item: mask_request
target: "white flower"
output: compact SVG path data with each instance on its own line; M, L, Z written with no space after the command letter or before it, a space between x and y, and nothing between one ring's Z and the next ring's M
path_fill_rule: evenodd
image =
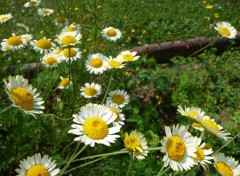
M69 62L70 59L70 63L71 62L80 58L81 58L81 52L78 48L74 48L70 47L72 48L65 48L62 53L62 60L68 62Z
M129 62L138 60L140 56L136 56L137 52L133 51L134 52L128 51L124 51L120 53L117 57L119 59L125 62Z
M70 78L66 78L60 77L61 81L59 84L58 88L61 89L69 89L72 84L72 80L71 82Z
M57 41L60 45L65 46L74 45L80 42L81 37L82 38L81 34L75 31L71 32L61 32L60 35L57 36Z
M237 32L237 31L230 23L226 22L219 22L215 25L214 29L218 31L218 32L222 37L226 37L227 38L232 39L236 38Z
M107 60L107 67L110 69L115 69L113 68L118 69L124 68L125 65L122 60L117 58L113 58L110 56Z
M15 171L19 174L16 176L46 176L44 175L53 176L57 176L60 170L55 168L56 166L55 161L51 160L53 159L47 155L44 155L42 158L41 155L38 153L30 157L27 157L27 159L21 160L19 165L20 169L16 169Z
M43 64L47 67L52 68L57 67L59 63L63 62L62 61L62 57L59 56L53 53L49 53L51 54L47 54L41 59Z
M124 90L116 89L118 90L110 91L109 93L109 97L107 97L107 103L112 104L114 104L121 108L122 108L128 104L130 100L128 99L130 98L128 94Z
M102 74L107 68L106 63L107 65L107 60L108 58L102 54L99 53L93 54L87 57L89 58L86 61L86 66L87 70L91 73L98 74Z
M44 37L44 38L38 40L34 40L30 42L32 46L33 46L35 51L39 51L41 54L45 54L49 53L53 51L56 45L52 42L51 43L51 39L48 39Z
M186 107L186 105L183 109L181 105L179 105L177 111L183 116L184 116L190 120L194 122L198 122L198 116L204 116L205 113L200 109L195 107Z
M94 147L96 143L101 144L103 144L110 147L110 143L114 143L117 138L121 136L115 134L120 131L120 126L116 126L110 127L108 126L116 119L116 115L109 110L110 109L102 105L94 104L89 104L81 108L79 114L75 114L73 115L74 119L73 120L74 124L71 125L72 129L67 132L74 134L79 136L74 139L74 141L80 141L84 143L85 145L89 145L92 147Z
M13 106L17 107L24 111L26 113L31 115L35 117L35 114L40 114L44 113L42 111L45 107L41 105L44 103L44 102L40 96L39 98L39 94L35 88L33 88L31 84L28 84L28 80L24 79L22 76L18 75L14 76L9 76L9 82L8 82L5 80L3 80L5 85L5 90L13 104Z
M5 46L9 46L10 48L10 50L17 50L25 47L26 45L26 41L21 38L22 37L15 35L13 32L12 36L7 39L3 39L3 42L1 43L2 47Z
M122 109L120 109L117 105L113 104L108 104L106 105L110 110L110 111L116 114L116 118L113 123L113 125L118 125L123 126L124 124L125 119L125 115L122 113Z
M102 30L102 36L107 39L113 41L115 41L120 38L122 34L120 30L112 27L108 27Z
M165 129L166 135L161 143L163 147L161 148L161 152L165 153L165 154L163 158L164 163L164 167L170 165L171 168L175 171L180 171L187 170L191 169L192 166L196 164L196 163L193 159L193 157L196 157L196 153L195 155L197 145L190 133L186 130L185 126L184 126L177 124L178 125L173 125L172 130L172 132L169 126L165 126Z
M38 14L41 16L47 16L51 15L54 11L54 10L46 8L41 8L39 9L38 10Z
M41 2L41 0L30 0L30 1L24 4L24 7L28 8L26 7L38 6Z
M101 86L99 84L93 83L89 84L91 83L85 83L85 86L83 87L81 87L80 92L81 90L81 95L85 97L86 98L98 97L101 93Z
M9 14L1 14L0 17L0 22L1 24L6 22L12 18L14 17L10 14L12 13L7 13Z

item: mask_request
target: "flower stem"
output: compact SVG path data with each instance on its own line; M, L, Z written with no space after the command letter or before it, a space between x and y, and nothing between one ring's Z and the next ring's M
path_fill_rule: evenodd
M133 153L131 153L130 160L127 172L126 176L129 176L133 163Z
M1 115L3 113L12 107L12 105L9 106L2 111L0 113Z
M105 92L104 99L103 97L102 103L102 105L105 100L108 93L109 88L111 84L113 75L113 73L112 71L109 79L109 82L107 88Z
M163 164L157 175L157 176L161 176L165 174L170 168L169 165L164 171L164 164Z

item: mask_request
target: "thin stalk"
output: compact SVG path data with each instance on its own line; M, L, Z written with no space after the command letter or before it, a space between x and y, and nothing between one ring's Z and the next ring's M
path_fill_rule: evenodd
M162 167L160 170L157 175L157 176L161 176L165 174L170 168L169 165L164 171L164 163Z
M131 153L130 160L127 172L126 176L129 176L133 163L133 157L134 159L133 154L134 153Z
M103 103L105 100L109 90L110 85L111 85L113 74L113 73L112 71L109 79L109 82L106 90L105 93L104 97L101 104L103 104Z
M11 105L9 106L2 111L0 113L1 114L5 112L13 106Z

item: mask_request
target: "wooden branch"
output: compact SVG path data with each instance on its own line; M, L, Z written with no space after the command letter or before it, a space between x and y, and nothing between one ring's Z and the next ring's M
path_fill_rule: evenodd
M141 46L137 47L131 49L131 51L135 51L139 54L137 55L145 54L156 59L158 63L167 63L172 57L180 55L181 56L189 56L195 52L208 45L212 42L216 40L218 37L208 37L210 38L204 37L196 37L198 38L194 38L186 40L181 40L166 42L161 42L145 46ZM230 45L230 39L225 38L221 37L217 41L213 43L213 46L219 50L219 51L223 51L225 49ZM239 46L240 42L240 31L237 35L236 39L234 39L235 43L235 45Z

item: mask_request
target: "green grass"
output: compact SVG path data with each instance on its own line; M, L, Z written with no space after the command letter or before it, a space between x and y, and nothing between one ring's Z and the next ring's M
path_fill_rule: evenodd
M230 48L222 53L218 53L215 49L207 50L195 57L186 58L180 57L173 58L170 63L158 65L155 60L144 55L138 61L128 64L124 69L114 72L108 71L100 76L89 74L86 70L84 64L88 55L99 52L115 57L120 51L129 49L133 47L159 42L187 39L194 37L219 35L210 25L218 21L228 21L239 30L239 14L238 7L240 3L234 0L220 2L216 0L208 1L208 4L214 5L213 9L206 9L203 1L187 0L128 0L124 1L114 0L89 1L68 0L60 1L54 0L50 1L46 0L42 1L41 7L51 8L55 10L54 14L46 17L39 17L36 12L37 8L23 8L24 0L0 1L0 14L12 13L13 17L9 22L0 25L0 37L1 41L10 37L12 32L19 35L27 33L32 34L34 41L44 37L55 39L62 29L54 24L54 19L58 16L66 17L70 22L80 24L83 37L77 47L83 51L81 59L70 67L70 73L75 84L71 91L57 89L61 76L69 74L69 67L66 63L53 70L47 69L41 70L37 68L35 73L31 74L22 69L22 64L39 62L42 55L37 52L30 46L20 50L6 52L0 51L0 67L15 65L16 69L13 75L22 74L39 91L45 102L44 114L35 119L16 108L12 108L0 114L0 175L15 175L20 161L38 152L53 157L58 167L62 168L72 154L80 148L77 142L73 142L74 135L67 133L72 123L72 114L77 113L81 107L90 102L101 103L104 98L104 94L108 89L108 82L113 78L109 89L113 90L118 88L125 90L130 94L131 102L123 110L126 117L126 123L120 132L121 138L109 147L98 145L93 148L89 148L82 153L78 159L88 156L116 151L124 148L123 140L125 132L129 132L136 129L146 136L149 147L161 146L160 142L165 134L164 126L179 123L187 125L188 121L180 116L177 112L177 105L195 106L199 107L234 136L238 134L238 129L240 125L239 113L239 83L240 76L238 71L240 54L239 48ZM110 175L125 176L129 163L129 155L125 154L108 157L87 166L76 169L71 172L74 176L81 175ZM152 151L144 161L134 160L130 175L136 176L147 175L156 175L163 164L162 160L163 154L159 151ZM87 100L80 96L80 88L87 82L97 82L101 85L104 93L92 101ZM109 26L114 26L123 32L122 38L115 43L102 39L101 30ZM240 157L239 136L222 150L226 155L235 157L238 161ZM204 140L212 145L214 152L223 146L226 142L206 133ZM11 103L5 91L1 91L0 96L0 110L7 108ZM207 175L217 175L211 164L207 172L198 168L191 176L200 173ZM0 73L0 89L4 90L3 81L10 75ZM70 169L80 166L90 160L72 162ZM190 128L191 133L198 136L201 134ZM218 13L220 17L216 19L213 13ZM184 175L187 173L179 173L176 175ZM24 24L25 28L17 23Z

